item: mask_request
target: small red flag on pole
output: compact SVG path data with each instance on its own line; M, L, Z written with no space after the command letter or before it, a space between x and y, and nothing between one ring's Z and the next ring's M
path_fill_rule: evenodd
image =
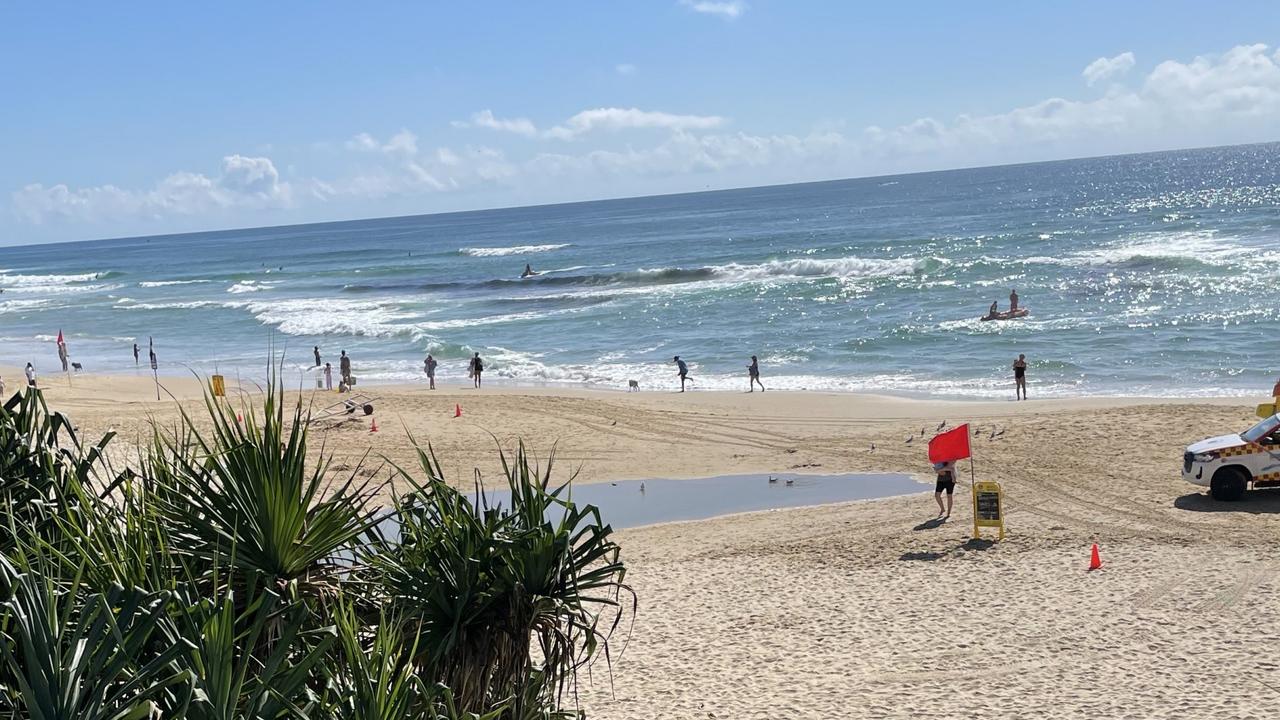
M938 435L929 441L928 450L928 455L930 463L946 463L970 457L969 426L965 424Z
M64 338L63 333L61 329L59 329L56 342L59 346L64 344Z

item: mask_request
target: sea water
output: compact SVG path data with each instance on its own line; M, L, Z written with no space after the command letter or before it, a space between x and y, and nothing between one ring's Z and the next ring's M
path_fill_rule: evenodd
M749 356L758 355L768 388L867 391L938 396L996 397L1010 394L1010 363L1025 352L1034 396L1265 394L1280 368L1280 144L1182 151L564 205L0 249L0 364L56 369L55 334L65 333L72 358L95 372L136 372L131 347L154 338L161 374L214 371L264 376L269 348L286 351L285 373L300 373L311 364L314 344L331 363L346 349L361 383L423 381L421 359L433 352L445 385L465 384L466 358L481 352L490 382L621 388L634 378L644 391L675 388L673 355L689 361L695 390L746 390ZM981 322L978 317L1015 288L1032 315L1021 321ZM541 274L520 279L526 262Z

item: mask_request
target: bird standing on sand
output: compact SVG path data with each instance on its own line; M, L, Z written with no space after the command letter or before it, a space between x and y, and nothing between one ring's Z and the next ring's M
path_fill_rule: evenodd
M946 426L948 422L944 420L938 425L936 430L939 432L943 430Z
M905 443L909 444L910 443L914 440L914 435L910 435L905 441Z

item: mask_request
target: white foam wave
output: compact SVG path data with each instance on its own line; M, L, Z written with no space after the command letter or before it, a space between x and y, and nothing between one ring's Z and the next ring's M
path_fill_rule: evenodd
M282 333L299 336L342 335L376 337L389 337L414 333L415 327L402 321L414 319L415 315L404 310L393 300L354 300L335 298L299 299L251 302L245 306L260 323L274 326Z
M274 283L263 282L261 281L248 280L241 282L235 283L227 289L228 293L236 294L256 292L264 290L268 290L274 288Z
M462 248L458 251L466 255L476 257L496 257L547 252L569 247L568 243L556 244L527 245L504 247L478 247Z
M81 274L56 274L40 275L18 274L0 274L0 285L7 289L14 288L46 287L88 282L98 279L104 273L85 273Z
M196 279L192 280L174 280L152 281L140 281L137 286L144 288L151 288L192 284L201 284L211 282L210 280L202 279Z
M925 268L928 261L923 259L905 258L881 259L875 258L844 257L830 259L804 258L781 260L774 260L758 264L744 264L732 263L708 268L717 277L748 281L776 278L849 278L886 277L912 274Z

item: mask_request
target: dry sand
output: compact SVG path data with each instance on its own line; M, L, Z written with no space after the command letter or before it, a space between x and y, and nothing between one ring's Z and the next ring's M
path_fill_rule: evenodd
M730 473L896 471L927 475L923 438L943 419L1006 429L1000 439L975 439L979 479L1000 481L1006 490L1007 539L997 544L972 541L968 493L960 488L955 518L938 528L924 524L937 511L928 487L911 497L742 515L622 531L618 534L640 604L628 646L609 674L599 663L582 689L582 703L591 718L1261 718L1280 702L1280 581L1279 491L1256 491L1239 503L1217 504L1178 477L1182 448L1191 441L1248 427L1253 415L1247 401L1157 401L1126 399L969 403L810 393L627 393L512 389L463 390L454 385L432 393L418 387L374 387L380 433L370 434L365 420L327 430L327 446L346 462L368 450L404 463L413 457L405 431L433 445L456 481L469 482L471 466L494 473L493 436L506 447L521 437L543 453L557 442L561 461L581 468L581 481L647 477L695 477ZM46 398L91 433L114 426L126 439L146 429L144 417L171 418L174 403L155 403L149 377L77 377L75 389L52 377ZM187 403L199 390L194 380L165 381ZM1086 573L1089 545L1101 544L1104 570ZM462 419L450 418L455 402L463 406ZM11 389L21 374L5 370Z

